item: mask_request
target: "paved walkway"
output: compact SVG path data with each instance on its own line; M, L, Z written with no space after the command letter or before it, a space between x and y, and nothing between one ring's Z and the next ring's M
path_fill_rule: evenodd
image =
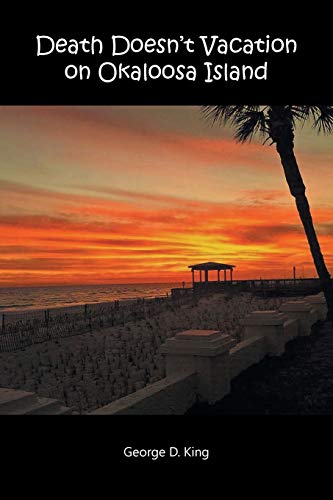
M195 405L187 414L221 415L226 414L262 415L301 414L333 414L333 329L330 323L315 325L313 334L309 337L302 337L288 343L285 354L277 358L267 358L257 365L249 368L232 381L232 389L230 394L214 405L202 404Z

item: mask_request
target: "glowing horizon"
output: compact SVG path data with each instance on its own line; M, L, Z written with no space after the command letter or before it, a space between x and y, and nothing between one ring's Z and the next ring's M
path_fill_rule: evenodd
M199 108L192 107L0 107L0 149L1 233L0 286L21 286L173 282L190 281L189 265L208 260L235 264L234 279L291 277L293 265L297 267L297 276L316 277L309 249L293 199L290 195L275 148L255 143L243 145L236 144L229 129L212 127L203 120ZM333 204L331 200L333 144L331 138L318 136L306 126L296 134L296 153L305 183L319 240L329 271L333 273Z

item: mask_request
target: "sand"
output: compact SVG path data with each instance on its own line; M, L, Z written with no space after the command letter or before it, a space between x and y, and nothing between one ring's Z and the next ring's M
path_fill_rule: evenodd
M80 413L91 411L159 380L165 376L164 358L159 352L160 345L169 337L174 336L177 332L188 329L217 329L229 334L239 341L240 329L240 319L253 310L277 309L286 298L260 298L245 293L233 297L220 294L208 298L202 298L199 302L177 307L166 304L164 311L144 319L128 321L113 327L94 327L91 332L34 344L14 352L4 352L0 354L0 386L32 391L43 397L56 398Z

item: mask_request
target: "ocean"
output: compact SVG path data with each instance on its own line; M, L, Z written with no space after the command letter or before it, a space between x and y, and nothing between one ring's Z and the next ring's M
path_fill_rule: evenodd
M171 288L180 287L181 283L156 283L152 284L124 284L102 285L53 286L27 287L14 287L0 288L0 312L13 311L20 311L49 308L75 306L75 305L96 303L127 299L159 297L165 296L170 292Z

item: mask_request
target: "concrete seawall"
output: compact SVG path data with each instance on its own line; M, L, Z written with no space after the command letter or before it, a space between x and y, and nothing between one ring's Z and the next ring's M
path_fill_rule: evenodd
M166 377L155 384L151 384L130 396L123 398L93 412L91 414L117 415L132 414L183 414L197 401L207 402L212 404L229 393L231 380L251 366L259 362L266 356L279 356L284 353L286 344L295 337L311 335L313 324L324 319L327 312L325 300L321 293L301 300L292 300L283 304L279 310L251 312L242 322L242 341L236 345L230 336L214 330L189 330L178 334L164 343L161 350L166 359Z

